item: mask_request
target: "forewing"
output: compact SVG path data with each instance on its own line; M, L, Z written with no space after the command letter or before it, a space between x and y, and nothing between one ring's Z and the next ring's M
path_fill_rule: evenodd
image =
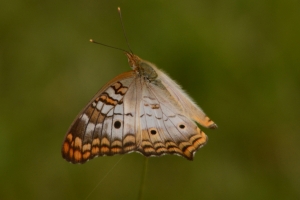
M135 122L135 106L129 106L123 103L130 100L130 105L136 105L137 98L136 89L136 74L133 70L118 76L106 84L95 96L77 117L67 132L62 148L62 156L68 161L75 163L83 163L96 156L120 154L135 150L136 146L134 120Z

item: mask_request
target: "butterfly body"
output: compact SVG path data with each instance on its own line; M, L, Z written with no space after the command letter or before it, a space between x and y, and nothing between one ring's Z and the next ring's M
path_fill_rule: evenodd
M67 132L62 149L62 154L65 159L73 163L83 163L97 156L121 154L128 153L134 151L139 152L146 156L159 156L165 154L178 154L192 161L195 151L206 143L208 137L198 128L197 123L209 128L217 128L217 125L207 117L203 111L194 103L174 81L152 64L131 53L127 53L128 61L133 71L126 72L116 77L107 83L94 97L77 117Z

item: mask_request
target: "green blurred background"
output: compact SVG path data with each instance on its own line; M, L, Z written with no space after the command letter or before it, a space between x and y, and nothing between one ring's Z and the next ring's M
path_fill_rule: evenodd
M62 141L69 126L78 113L102 85L118 74L130 70L126 57L119 51L89 43L90 38L114 46L127 49L116 7L121 7L126 31L133 51L142 58L152 62L165 71L183 87L219 126L218 130L209 130L202 128L209 137L209 143L197 152L193 162L177 156L150 157L145 184L144 199L300 199L300 193L300 65L300 5L298 0L274 1L269 0L257 1L242 0L212 1L205 0L167 1L160 0L152 1L125 0L107 1L94 0L82 1L1 1L0 9L0 157L0 199L86 199L137 199L145 157L135 153L119 156L97 158L82 165L73 165L62 159L60 152Z

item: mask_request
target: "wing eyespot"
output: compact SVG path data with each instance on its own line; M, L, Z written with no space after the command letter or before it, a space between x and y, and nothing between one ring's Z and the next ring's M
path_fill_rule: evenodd
M114 124L114 128L119 129L121 126L121 122L119 121L115 121Z
M150 133L151 135L155 135L157 132L158 131L154 128L152 128L151 130L150 128Z
M180 129L184 129L185 127L185 125L184 124L180 124L179 127Z

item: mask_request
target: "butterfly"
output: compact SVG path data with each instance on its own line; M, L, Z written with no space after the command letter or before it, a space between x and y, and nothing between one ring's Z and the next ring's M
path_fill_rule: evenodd
M132 53L126 52L129 64L133 70L119 75L104 85L81 112L74 121L67 132L62 147L62 154L63 158L72 163L83 163L95 157L99 156L121 154L137 151L145 156L158 156L166 154L176 154L192 160L196 151L206 143L208 138L204 132L200 130L197 124L213 129L218 127L193 101L181 88L177 83L160 70L153 64L140 58Z

